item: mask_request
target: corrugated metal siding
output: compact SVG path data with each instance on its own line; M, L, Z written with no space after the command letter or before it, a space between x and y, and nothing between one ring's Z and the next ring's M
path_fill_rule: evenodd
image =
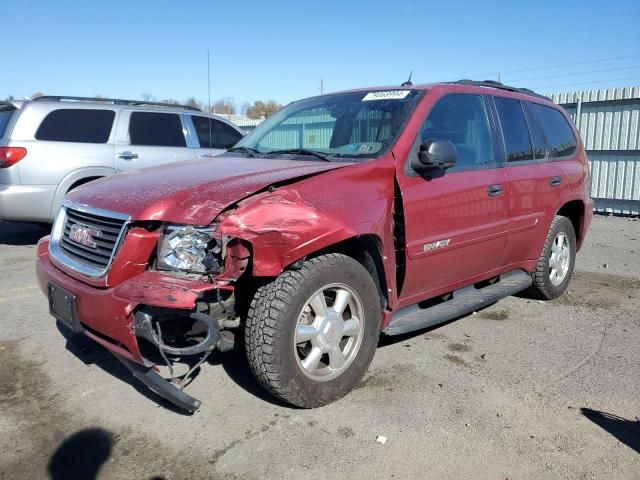
M578 122L581 133L584 132L585 146L586 150L636 150L640 148L640 100L637 104L597 107L583 106Z
M607 89L571 92L552 94L550 97L552 101L560 105L576 103L580 100L585 103L592 102L597 102L634 99L640 99L640 86L635 86L631 87L624 87Z
M591 196L601 201L608 200L625 201L631 205L630 201L639 202L635 209L640 211L640 152L627 153L623 152L608 153L598 152L588 152L591 169Z
M556 94L551 96L552 100L564 107L570 115L579 130L586 149L591 168L591 195L594 199L596 210L615 213L640 215L640 87L620 88Z

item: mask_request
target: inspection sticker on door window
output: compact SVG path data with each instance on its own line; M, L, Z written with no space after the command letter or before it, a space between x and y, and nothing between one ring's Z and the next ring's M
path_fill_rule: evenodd
M404 99L410 92L410 90L394 90L390 91L380 91L370 92L362 98L362 101L385 100L392 99Z

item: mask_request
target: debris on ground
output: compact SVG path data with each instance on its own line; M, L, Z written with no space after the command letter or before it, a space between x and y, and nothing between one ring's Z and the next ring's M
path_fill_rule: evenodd
M379 435L376 438L376 443L378 443L384 445L387 441L387 437Z

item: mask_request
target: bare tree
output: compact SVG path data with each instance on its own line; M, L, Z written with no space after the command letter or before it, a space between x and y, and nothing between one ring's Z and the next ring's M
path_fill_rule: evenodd
M10 94L4 99L7 101L11 101L15 99L16 98L12 95Z
M232 99L224 98L226 99L221 99L213 103L211 107L211 112L219 114L236 114L237 110L236 106Z
M45 94L42 92L39 91L32 93L30 97L31 98L33 99L44 96Z
M191 97L186 100L185 100L184 104L188 106L200 109L204 108L203 107L202 103L194 97Z
M261 101L257 101L247 109L246 114L249 118L258 119L264 117L268 117L272 115L282 108L282 105L272 100L265 102Z
M146 93L141 93L141 97L143 101L147 102L151 101L155 101L156 99L152 94Z
M161 100L161 103L170 104L178 105L180 103L177 100L173 99L165 99Z

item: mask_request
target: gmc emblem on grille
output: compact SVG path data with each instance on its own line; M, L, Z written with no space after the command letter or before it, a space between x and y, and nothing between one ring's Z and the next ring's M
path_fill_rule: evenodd
M101 232L79 224L73 224L70 229L69 239L75 242L92 248L98 247L94 240L94 237L99 237Z

